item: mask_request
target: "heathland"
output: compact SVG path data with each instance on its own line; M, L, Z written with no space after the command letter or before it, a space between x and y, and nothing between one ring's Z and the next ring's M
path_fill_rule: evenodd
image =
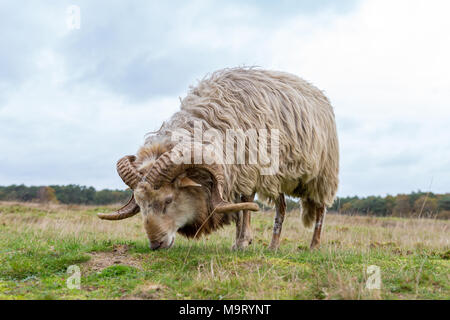
M312 232L302 227L299 209L289 212L284 224L280 249L275 252L268 250L272 229L273 212L260 212L252 215L253 242L246 251L231 251L234 238L234 226L228 226L213 234L196 241L177 237L174 247L169 250L151 251L139 215L121 222L99 221L95 213L112 210L113 207L7 202L0 202L0 299L450 299L450 274L449 221L426 218L381 217L329 214L326 219L321 249L309 252L308 247ZM369 266L379 267L380 288L373 287L375 274L366 273ZM67 283L74 284L77 267L80 271L80 288L67 287Z

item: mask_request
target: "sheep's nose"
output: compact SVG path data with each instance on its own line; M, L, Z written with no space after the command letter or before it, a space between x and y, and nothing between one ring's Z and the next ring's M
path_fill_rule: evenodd
M150 245L151 250L156 250L160 248L163 242L157 241L152 241L151 240Z

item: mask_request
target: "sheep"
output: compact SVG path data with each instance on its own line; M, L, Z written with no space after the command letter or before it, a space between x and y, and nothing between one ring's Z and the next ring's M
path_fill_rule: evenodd
M256 194L260 200L274 204L276 208L272 238L269 248L276 250L279 246L281 232L286 210L285 195L301 199L302 221L305 227L310 227L315 223L310 249L319 247L326 208L332 205L338 188L339 151L334 112L327 97L316 87L296 76L288 73L257 68L231 68L217 71L201 80L195 87L191 87L186 97L181 100L181 110L175 113L158 131L149 133L144 144L137 152L136 156L127 156L118 161L117 167L119 175L133 191L133 196L124 207L113 213L99 215L100 219L113 220L125 219L141 211L145 229L153 250L172 247L176 232L190 238L198 238L234 221L236 225L236 239L233 249L245 249L252 242L251 221L251 211L258 211L258 206L253 202ZM257 163L224 163L219 161L224 150L217 148L217 144L209 144L210 159L206 160L203 152L203 163L195 162L192 155L191 163L176 163L173 156L180 145L195 152L196 148L204 149L206 144L197 145L190 140L174 141L173 134L182 131L193 137L200 122L202 134L213 129L225 136L226 132L233 129L247 132L252 129L263 129L278 132L278 169L272 174L261 174L262 165ZM250 148L245 144L246 160L250 155Z

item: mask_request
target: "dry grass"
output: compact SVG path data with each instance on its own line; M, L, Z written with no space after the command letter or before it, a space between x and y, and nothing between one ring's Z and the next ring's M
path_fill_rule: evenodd
M314 252L307 250L313 232L303 228L299 214L294 212L288 214L283 228L281 248L276 253L266 250L271 238L273 214L269 213L254 213L252 223L255 242L245 252L234 252L230 250L234 235L234 226L229 226L198 241L188 240L178 237L174 249L150 253L139 216L120 222L101 221L96 218L96 212L111 210L115 206L103 207L0 203L0 298L35 298L45 294L53 298L162 298L185 299L193 298L248 299L411 299L419 298L449 299L449 222L429 219L378 218L372 217L327 215L321 249ZM66 267L72 264L80 264L83 275L81 290L71 291L65 287ZM363 271L370 264L381 266L383 288L369 291L365 288L367 277Z

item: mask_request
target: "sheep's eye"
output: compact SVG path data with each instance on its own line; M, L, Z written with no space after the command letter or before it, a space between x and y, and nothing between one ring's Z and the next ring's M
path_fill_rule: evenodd
M173 199L172 198L171 196L169 199L168 197L165 201L165 203L166 205L171 203Z

